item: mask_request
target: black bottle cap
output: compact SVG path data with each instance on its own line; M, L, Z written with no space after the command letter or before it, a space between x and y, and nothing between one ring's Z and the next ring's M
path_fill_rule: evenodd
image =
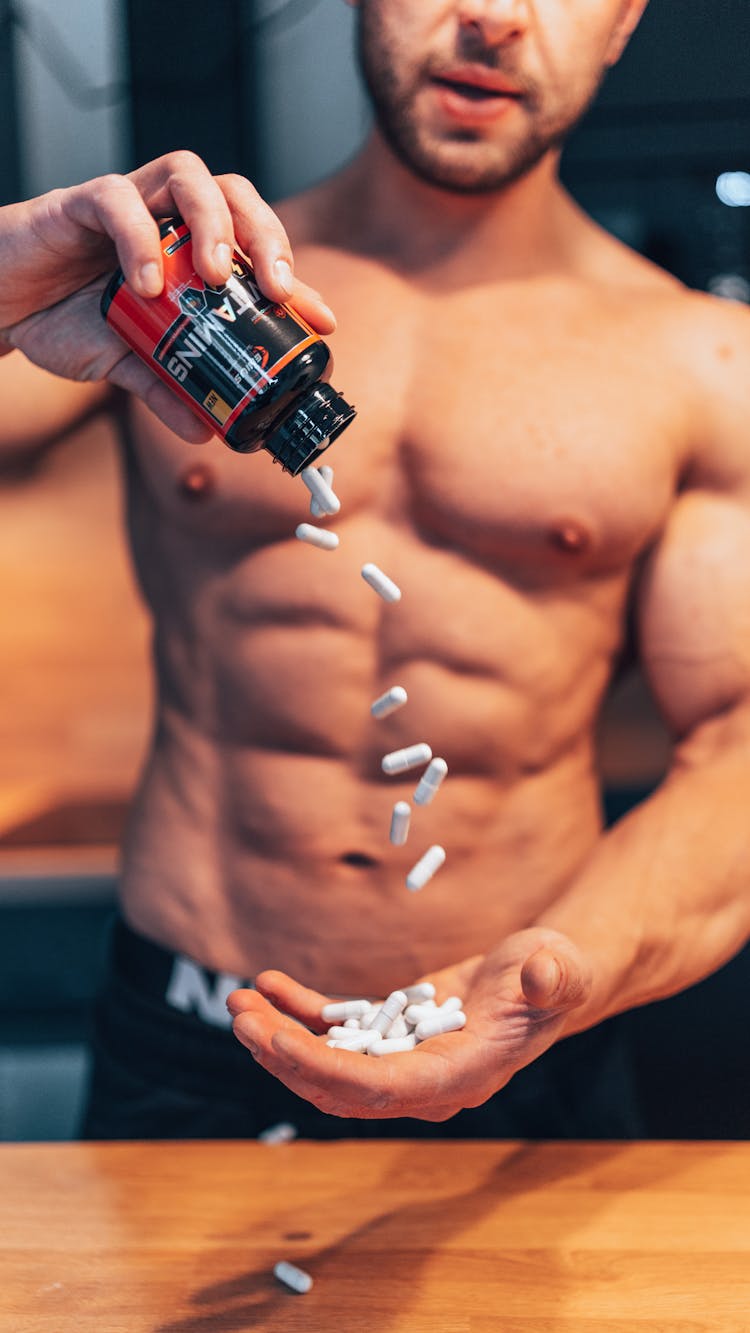
M264 442L263 447L269 451L285 470L295 475L316 461L328 446L351 423L357 411L337 392L326 383L318 382L309 388L282 422Z

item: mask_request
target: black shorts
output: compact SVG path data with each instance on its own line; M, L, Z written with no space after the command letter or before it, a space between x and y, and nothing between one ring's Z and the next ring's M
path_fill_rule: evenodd
M256 1063L232 1033L224 1002L227 993L247 980L210 971L190 959L159 947L117 920L113 929L109 975L97 1005L89 1095L81 1132L84 1139L252 1138L277 1122L292 1122L301 1137L319 1139L399 1137L404 1138L622 1139L642 1136L624 1026L617 1018L557 1044L480 1107L463 1110L447 1121L435 1123L413 1119L357 1120L329 1116L297 1096Z

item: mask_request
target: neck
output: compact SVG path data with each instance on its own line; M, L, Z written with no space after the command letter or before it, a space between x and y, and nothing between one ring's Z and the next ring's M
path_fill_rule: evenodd
M396 267L416 272L455 258L473 264L480 260L497 277L541 271L559 263L566 247L569 226L576 209L557 177L559 152L550 152L524 176L488 193L462 194L423 181L397 159L376 128L359 154L337 177L352 234L357 236L357 249L386 259Z

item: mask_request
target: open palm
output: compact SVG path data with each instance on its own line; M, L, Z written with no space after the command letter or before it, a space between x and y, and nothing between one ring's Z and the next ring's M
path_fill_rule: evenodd
M321 1035L327 1030L320 1011L329 998L304 987L281 972L264 972L256 980L257 990L237 990L228 998L236 1035L258 1062L293 1091L329 1114L358 1118L410 1117L441 1122L466 1107L478 1106L506 1084L515 1072L537 1058L563 1034L570 1011L585 1001L591 986L590 968L570 939L556 932L538 927L510 934L496 950L421 978L434 982L439 1002L451 994L461 995L468 1020L465 1029L423 1042L412 1051L375 1058L327 1046Z

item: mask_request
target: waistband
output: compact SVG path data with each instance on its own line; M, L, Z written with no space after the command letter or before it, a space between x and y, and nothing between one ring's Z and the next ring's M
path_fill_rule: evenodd
M188 956L173 951L133 931L120 917L113 925L112 944L112 961L116 974L136 989L175 1010L187 1014L210 1026L229 1029L233 1020L226 1007L227 996L238 987L254 988L253 980L210 969Z

